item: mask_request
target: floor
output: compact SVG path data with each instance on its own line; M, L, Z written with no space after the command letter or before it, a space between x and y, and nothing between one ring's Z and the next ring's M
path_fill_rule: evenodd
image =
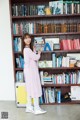
M47 110L47 113L42 115L35 115L31 113L25 113L25 108L17 108L15 102L11 101L7 101L7 102L0 101L0 120L32 120L32 119L37 120L80 120L80 106L79 104L75 105L44 105L40 107L44 109ZM2 112L8 112L8 119L7 118L5 119L1 119L1 116Z

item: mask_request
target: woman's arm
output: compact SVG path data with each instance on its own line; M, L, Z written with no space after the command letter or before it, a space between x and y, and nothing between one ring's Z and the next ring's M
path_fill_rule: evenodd
M34 60L37 61L41 58L40 57L41 52L38 52L38 54L34 53L30 48L29 51L29 57Z

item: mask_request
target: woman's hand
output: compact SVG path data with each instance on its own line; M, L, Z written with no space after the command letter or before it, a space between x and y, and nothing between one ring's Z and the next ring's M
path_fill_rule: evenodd
M38 54L41 54L42 50L42 47L38 52Z

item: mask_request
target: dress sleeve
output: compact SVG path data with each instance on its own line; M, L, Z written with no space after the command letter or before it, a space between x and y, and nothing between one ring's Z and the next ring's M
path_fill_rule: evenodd
M29 57L35 61L38 61L40 58L40 54L38 54L34 53L30 48L29 51Z

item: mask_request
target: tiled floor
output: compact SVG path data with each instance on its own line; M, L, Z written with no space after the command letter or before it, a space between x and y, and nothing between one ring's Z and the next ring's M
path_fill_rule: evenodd
M4 120L2 119L1 118L1 113L4 112L8 112L8 119L5 120L80 120L80 106L79 104L75 105L44 105L40 107L44 109L47 110L47 113L42 115L35 115L31 113L25 113L25 108L17 108L15 102L11 101L7 101L7 102L0 101L0 120Z

